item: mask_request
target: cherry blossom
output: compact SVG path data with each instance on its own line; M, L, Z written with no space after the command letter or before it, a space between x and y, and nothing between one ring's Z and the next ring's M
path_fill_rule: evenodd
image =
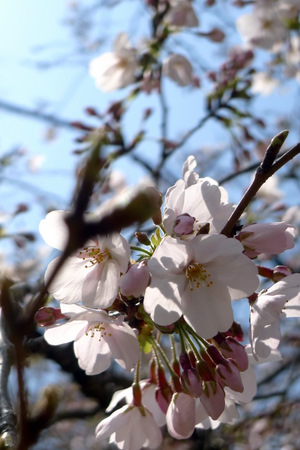
M64 323L58 323L46 329L44 335L45 340L51 345L58 345L74 341L74 351L75 355L78 359L78 364L88 375L92 375L100 373L106 370L111 364L111 359L113 359L123 368L129 371L132 369L139 359L139 346L137 338L133 330L127 323L123 321L124 316L113 317L108 315L106 311L88 309L78 305L67 305L61 304L61 312L70 319Z
M191 64L185 56L178 54L173 54L167 58L163 61L162 70L163 75L171 79L180 86L184 86L191 85L193 81L193 69Z
M135 73L138 67L136 60L136 53L135 49L131 47L127 33L120 33L116 38L114 42L114 51L110 52L104 53L98 57L91 60L89 68L90 75L95 79L96 86L105 92L110 92L127 86L135 81Z
M280 316L285 317L300 317L300 274L293 274L276 283L267 290L261 292L251 307L249 334L254 357L260 357L265 358L269 356L272 350L277 349L281 338L280 327Z
M202 226L209 224L209 233L219 233L227 222L234 209L234 205L228 202L228 195L225 189L219 186L217 182L211 178L199 178L199 175L193 170L196 166L196 162L194 157L190 156L184 164L183 169L183 179L178 180L175 185L169 188L166 193L163 214L163 224L167 234L178 236L176 227L183 222L188 223L187 230L193 226L193 232L184 232L179 236L188 240L200 231Z
M117 447L123 450L138 450L144 447L153 449L158 447L162 441L162 434L151 413L148 409L142 406L125 405L100 422L96 428L96 438L103 440L110 437L109 442L117 444Z
M241 16L237 19L236 24L238 31L251 46L271 50L274 48L274 44L282 42L287 35L287 30L283 22L280 17L277 3L272 0L264 2L258 2L252 12Z
M157 385L149 380L140 380L139 385L141 390L142 398L141 402L152 414L155 421L159 427L165 425L166 421L166 416L161 409L158 404L156 400L156 393ZM107 413L111 412L117 405L120 401L125 400L127 404L133 403L133 391L131 385L129 388L123 389L115 392L113 395L110 403L106 410Z
M77 303L82 301L84 305L91 307L107 308L111 306L117 295L120 273L125 273L127 269L130 253L130 247L126 240L119 234L116 233L111 235L96 237L87 242L84 247L74 255L68 258L61 270L49 287L49 292L58 300L64 303ZM53 211L47 215L45 219L40 222L40 232L45 241L50 245L59 250L63 250L68 236L68 231L63 219L65 215L65 211ZM49 264L45 274L45 282L47 283L58 261L59 257L52 260Z
M243 248L237 240L220 235L201 235L196 237L191 241L182 241L166 236L158 246L148 264L152 278L150 286L146 290L144 300L144 308L151 316L154 322L160 325L168 325L175 322L183 315L187 323L191 325L198 334L206 338L212 337L219 331L225 331L231 326L233 319L231 301L243 298L253 293L259 284L256 267L249 258L242 254Z

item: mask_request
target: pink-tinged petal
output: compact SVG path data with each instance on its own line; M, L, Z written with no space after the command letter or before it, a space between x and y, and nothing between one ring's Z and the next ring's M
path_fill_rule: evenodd
M164 277L165 274L162 274L162 270L164 269L173 274L181 273L185 268L192 257L191 248L190 246L187 246L185 242L173 238L167 235L156 249L151 259L149 260L148 265L150 273L154 276Z
M97 264L90 269L89 272L85 278L82 287L82 301L87 306L95 308L101 308L105 309L112 305L117 295L118 289L118 282L120 275L118 264L113 260L107 260L105 263Z
M142 388L142 404L151 412L156 423L159 427L164 426L166 423L166 416L161 409L158 404L156 400L156 393L155 395L156 385L154 384L145 382L145 385L141 380L140 384Z
M61 312L70 318L71 318L75 316L84 312L87 312L87 309L77 304L66 304L62 303L60 306Z
M173 396L166 415L166 420L169 433L171 436L177 439L185 439L189 438L192 434L194 430L195 426L195 399L190 395L189 395L182 392L173 394Z
M133 402L132 386L128 387L128 388L117 391L113 393L111 400L108 406L105 411L107 413L113 411L120 401L125 399L127 404L129 404Z
M117 263L119 267L119 272L125 273L127 269L130 256L130 246L124 237L119 234L115 233L104 238L103 239L103 245L101 242L101 238L99 238L99 247L102 248L102 247L107 248L111 256Z
M131 265L127 271L120 279L119 283L121 294L128 297L133 296L136 298L143 294L146 288L150 282L150 275L148 267L146 261L141 262L136 264Z
M288 317L299 316L300 304L300 274L294 274L286 277L271 287L266 291L260 294L257 299L251 307L250 324L250 338L254 356L259 356L266 359L270 352L278 347L281 335L279 319L282 311L284 316Z
M224 388L227 397L238 403L249 403L253 399L256 394L257 390L257 384L255 372L253 367L249 365L249 367L246 371L241 373L241 377L244 388L243 392L238 392L234 391L228 387Z
M215 235L213 236L208 235L204 236L200 236L194 239L200 239L199 244L194 246L195 260L200 261L211 275L212 281L216 278L226 286L230 294L231 300L241 299L250 295L256 290L259 285L259 279L257 273L257 266L248 258L242 254L243 248L241 244L235 239L227 238L222 235Z
M180 304L181 296L181 292L178 288L177 279L181 276L171 278L170 275L168 279L163 279L156 277L152 278L151 285L146 289L144 299L144 310L150 314L154 322L160 325L170 325L179 319L182 314L182 309Z
M230 297L223 286L216 282L211 287L201 286L191 292L189 287L186 289L183 295L183 305L182 310L186 320L198 334L204 338L211 338L219 332L224 332L229 329L233 321L233 312Z
M165 203L163 213L163 221L164 227L167 233L171 235L173 230L173 224L176 216L182 213L182 209L184 200L184 195L185 185L183 180L178 180L175 185L169 188L166 193L165 198Z
M64 344L70 342L74 340L81 334L82 330L86 329L88 325L87 321L74 321L70 320L63 324L57 324L53 326L46 329L44 335L44 339L51 345L57 345Z
M208 415L206 411L199 398L196 398L195 401L195 405L196 409L195 414L195 418L196 426L207 418L208 418Z
M281 337L280 326L279 319L278 321L263 327L259 327L255 329L257 335L256 337L253 333L251 341L252 346L253 354L256 358L258 356L262 358L266 358L270 355L271 351L276 349L279 345Z
M218 419L218 421L222 423L233 424L238 420L240 416L236 407L234 401L231 400L225 397L225 408L223 412Z
M147 437L147 446L152 449L155 449L161 445L162 441L162 434L160 429L156 423L156 422L152 414L145 408L144 410L146 414L147 421L143 421L142 416L141 417L141 421L145 422L141 424L145 433ZM145 443L144 446L146 445Z
M195 217L200 224L210 223L210 233L219 233L227 221L233 211L233 205L230 203L225 204L221 203L221 190L219 186L215 184L211 184L208 180L206 180L190 186L186 189L184 203L182 213L187 213ZM194 202L196 198L198 202Z
M162 435L151 414L146 408L130 406L127 405L116 411L110 416L102 421L96 428L96 439L105 439L110 435L110 443L114 442L120 449L127 450L139 450L143 447L152 448L158 447L162 441Z
M128 420L126 412L128 409L128 405L124 405L124 406L113 413L108 417L101 421L97 426L95 431L96 433L96 438L103 440L107 438L119 428L127 424Z
M112 356L121 367L129 371L133 369L139 359L139 345L138 340L133 330L128 324L124 322L122 326L116 325L109 325L107 334L105 338L107 343L109 346Z
M85 371L87 375L92 375L100 373L108 369L111 363L111 354L109 350L109 347L103 338L100 337L100 332L94 331L92 337L91 330L88 334L84 334L80 339L74 342L74 351L75 355L78 359L78 363L81 368Z
M46 243L52 247L62 251L65 247L68 240L69 234L67 226L65 222L66 212L61 210L57 210L51 212L46 215L46 218L41 221L39 227L39 231Z
M84 277L86 274L86 270L84 267L83 261L76 257L69 257L51 284L48 290L56 299L64 303L77 303L82 300L82 285ZM45 282L46 285L60 258L56 258L50 262L45 273Z

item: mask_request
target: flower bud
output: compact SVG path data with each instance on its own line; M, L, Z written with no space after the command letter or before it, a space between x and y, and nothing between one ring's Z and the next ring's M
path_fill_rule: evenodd
M143 244L144 245L149 246L151 243L146 233L144 232L136 232L135 235L139 243Z
M192 234L194 230L194 223L196 219L185 212L184 214L178 215L174 223L173 230L175 235L179 237Z
M275 282L279 281L285 277L291 275L292 273L292 272L288 267L281 265L279 265L275 267L273 271L273 279Z
M48 326L54 325L59 319L65 319L69 318L60 312L62 311L58 308L47 307L43 307L39 309L35 315L35 320L38 324L38 325L43 327Z
M143 294L150 281L150 275L148 267L146 261L141 262L136 264L131 265L128 269L126 273L121 277L119 283L121 294L127 297L131 297L132 296L136 298Z

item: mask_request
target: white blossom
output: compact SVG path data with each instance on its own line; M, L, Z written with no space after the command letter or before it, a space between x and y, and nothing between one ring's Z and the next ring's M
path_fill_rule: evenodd
M285 317L300 317L300 274L294 274L286 277L272 286L267 291L262 291L254 303L251 308L249 334L254 357L260 357L265 358L269 356L272 350L277 349L281 338L280 327L280 316Z
M61 304L61 312L70 319L64 323L59 323L47 328L44 334L45 340L51 345L58 345L74 341L74 353L78 360L79 365L88 375L92 375L100 373L106 370L111 364L111 359L113 359L123 368L129 371L134 368L139 359L139 346L137 338L133 330L127 323L123 321L124 316L115 317L109 316L106 311L88 309L77 305L67 305Z
M123 450L138 450L144 447L153 449L158 447L162 441L162 434L151 413L147 408L141 406L125 405L120 409L111 414L110 416L100 422L96 428L96 438L103 440L110 437L109 442L117 444L117 447Z
M131 47L127 33L120 33L114 41L114 51L104 53L98 57L91 60L89 68L90 75L95 79L96 86L105 92L113 91L127 86L135 82L135 73L138 67L136 59L136 53L135 49Z
M130 253L130 247L126 240L117 232L111 235L96 237L87 242L84 248L80 249L73 255L69 257L49 287L49 292L58 300L64 303L77 303L81 301L87 306L104 309L112 305L118 293L118 285L121 273L125 273L127 269ZM46 219L42 220L40 224L40 232L45 241L50 245L59 250L63 250L68 236L68 232L67 227L63 220L65 215L65 211L53 211L46 216ZM47 268L45 275L45 282L47 283L51 276L57 264L59 257L51 261Z

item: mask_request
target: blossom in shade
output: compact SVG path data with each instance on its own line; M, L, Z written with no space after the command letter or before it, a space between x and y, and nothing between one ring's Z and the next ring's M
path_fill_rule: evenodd
M270 355L271 351L277 349L281 338L280 327L280 316L285 317L300 317L300 274L294 274L286 277L272 286L268 290L262 291L255 301L251 306L250 321L250 327L249 332L251 345L254 357L266 358Z
M193 69L191 64L187 58L182 55L178 54L173 54L167 58L163 62L162 67L162 71L163 75L171 79L180 86L184 86L191 85L193 81Z
M155 421L159 427L165 425L166 421L166 416L161 409L158 404L156 400L156 396L155 392L157 387L157 385L149 380L142 380L138 383L141 389L142 399L141 401L143 406L147 408L152 414ZM133 396L132 387L130 387L122 390L116 391L113 395L110 403L106 410L107 413L111 412L117 405L121 400L125 400L127 404L131 404L133 401Z
M58 345L74 341L74 351L75 355L78 359L78 364L88 375L92 375L100 373L106 370L111 364L111 359L113 359L123 368L129 371L135 366L139 359L139 346L137 338L133 330L127 323L123 321L124 316L113 317L108 315L106 311L88 309L78 305L67 305L61 304L61 312L70 319L64 323L58 323L46 329L44 336L45 340L51 345Z
M125 273L127 269L130 253L130 247L126 240L117 232L111 235L96 237L87 242L84 247L68 258L62 268L48 288L49 292L58 300L64 303L77 303L82 301L84 305L91 307L105 309L112 305L118 293L118 285L121 273ZM40 232L45 241L50 245L59 250L63 250L65 245L68 234L67 228L63 219L65 215L65 211L53 211L47 215L45 219L40 222ZM45 282L47 283L59 259L59 257L51 261L47 268L45 275Z
M105 92L113 91L127 86L131 84L135 81L135 73L138 67L136 59L136 53L135 49L131 47L127 33L120 33L114 41L114 52L107 52L91 60L89 67L89 73L95 80L96 86Z
M270 255L279 254L286 250L294 247L294 240L296 232L295 227L284 222L275 222L273 223L251 224L244 227L237 237L242 243L245 248L245 253L249 258L254 258L260 254L265 253Z
M144 447L152 449L156 448L162 443L162 434L151 413L148 409L142 406L125 405L100 422L96 428L96 438L103 440L109 437L109 442L117 445L117 447L123 450L138 450Z
M169 325L175 322L183 315L188 324L201 336L205 338L211 338L219 331L227 331L233 322L233 315L231 301L240 299L251 295L256 289L259 283L256 265L242 253L243 249L242 245L235 239L228 238L223 235L198 235L190 241L183 241L166 236L158 246L148 264L152 277L150 286L146 289L144 299L144 308L151 316L154 322L160 325Z

